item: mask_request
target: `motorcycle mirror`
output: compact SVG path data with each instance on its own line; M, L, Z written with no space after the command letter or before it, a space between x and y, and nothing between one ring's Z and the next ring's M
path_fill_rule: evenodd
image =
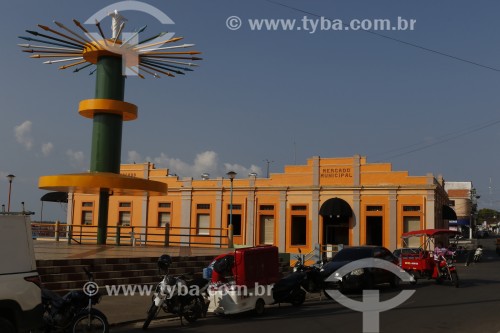
M300 254L302 253L300 247L298 250Z

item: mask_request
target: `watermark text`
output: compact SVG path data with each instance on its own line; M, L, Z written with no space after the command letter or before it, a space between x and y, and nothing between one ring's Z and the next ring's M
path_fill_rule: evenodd
M346 21L339 19L330 19L325 17L315 18L304 16L300 19L275 19L251 18L244 20L237 16L231 16L226 19L226 25L229 30L238 30L242 28L247 28L252 31L302 31L311 34L322 31L357 31L361 30L380 31L412 31L416 29L416 19L412 19L404 18L399 16L394 19L353 19Z

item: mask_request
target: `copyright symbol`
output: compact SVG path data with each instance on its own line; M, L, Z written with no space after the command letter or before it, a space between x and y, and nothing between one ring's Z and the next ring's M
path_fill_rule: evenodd
M91 297L97 294L98 292L99 287L98 286L95 282L87 282L83 287L83 291L87 296Z
M227 28L231 30L237 30L240 28L241 28L242 23L241 19L237 16L231 16L227 18L226 23Z

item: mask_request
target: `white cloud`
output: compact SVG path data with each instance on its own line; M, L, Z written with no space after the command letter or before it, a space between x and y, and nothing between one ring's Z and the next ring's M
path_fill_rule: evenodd
M84 160L84 153L80 151L74 151L70 149L66 151L66 155L68 156L70 164L75 168L80 169L85 169Z
M168 157L165 153L161 153L159 157L152 158L148 157L147 160L152 161L157 167L161 167L168 168L170 174L176 174L182 177L186 177L193 176L193 167L179 159Z
M215 151L205 151L205 152L197 154L192 164L183 161L177 158L172 158L163 153L159 156L154 158L147 157L146 160L153 162L158 168L168 168L170 174L175 174L181 177L187 177L200 178L202 173L209 173L211 178L220 177L224 177L227 172L232 170L238 173L239 177L247 177L250 172L255 172L259 175L262 175L262 170L258 166L252 165L248 168L238 164L233 164L225 163L219 168L218 155Z
M134 151L129 151L128 154L127 163L141 163L143 162L143 158L142 157L138 152L133 150Z
M218 165L218 154L213 151L206 151L197 155L194 161L193 169L193 173L194 173L193 177L197 177L203 173L216 173Z
M43 143L41 149L42 152L44 156L47 156L53 151L54 145L50 142L46 143Z
M31 136L32 121L25 121L20 125L15 127L14 130L15 135L17 142L21 144L28 150L32 149L33 144L33 140Z

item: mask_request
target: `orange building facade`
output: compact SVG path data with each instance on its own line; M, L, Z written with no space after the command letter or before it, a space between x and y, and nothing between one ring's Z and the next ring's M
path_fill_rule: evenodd
M403 245L400 237L403 232L425 228L448 228L447 221L443 219L443 207L449 204L442 177L436 178L431 174L424 176L411 176L405 171L393 171L390 163L368 163L365 157L356 156L343 158L327 158L313 157L304 165L285 166L283 173L272 173L269 178L260 178L255 175L239 175L233 180L232 219L235 245L275 244L283 252L297 253L299 248L305 253L313 250L318 245L361 245L365 244L382 245L392 250ZM170 240L172 244L191 245L201 244L208 241L216 243L220 236L225 234L230 220L231 180L226 178L204 179L183 178L169 175L168 169L157 169L150 163L121 165L121 174L162 182L168 184L168 193L164 196L122 196L114 195L110 196L108 226L134 226L143 241L161 240L166 226L170 226ZM89 226L97 224L98 195L70 194L68 202L68 224Z

